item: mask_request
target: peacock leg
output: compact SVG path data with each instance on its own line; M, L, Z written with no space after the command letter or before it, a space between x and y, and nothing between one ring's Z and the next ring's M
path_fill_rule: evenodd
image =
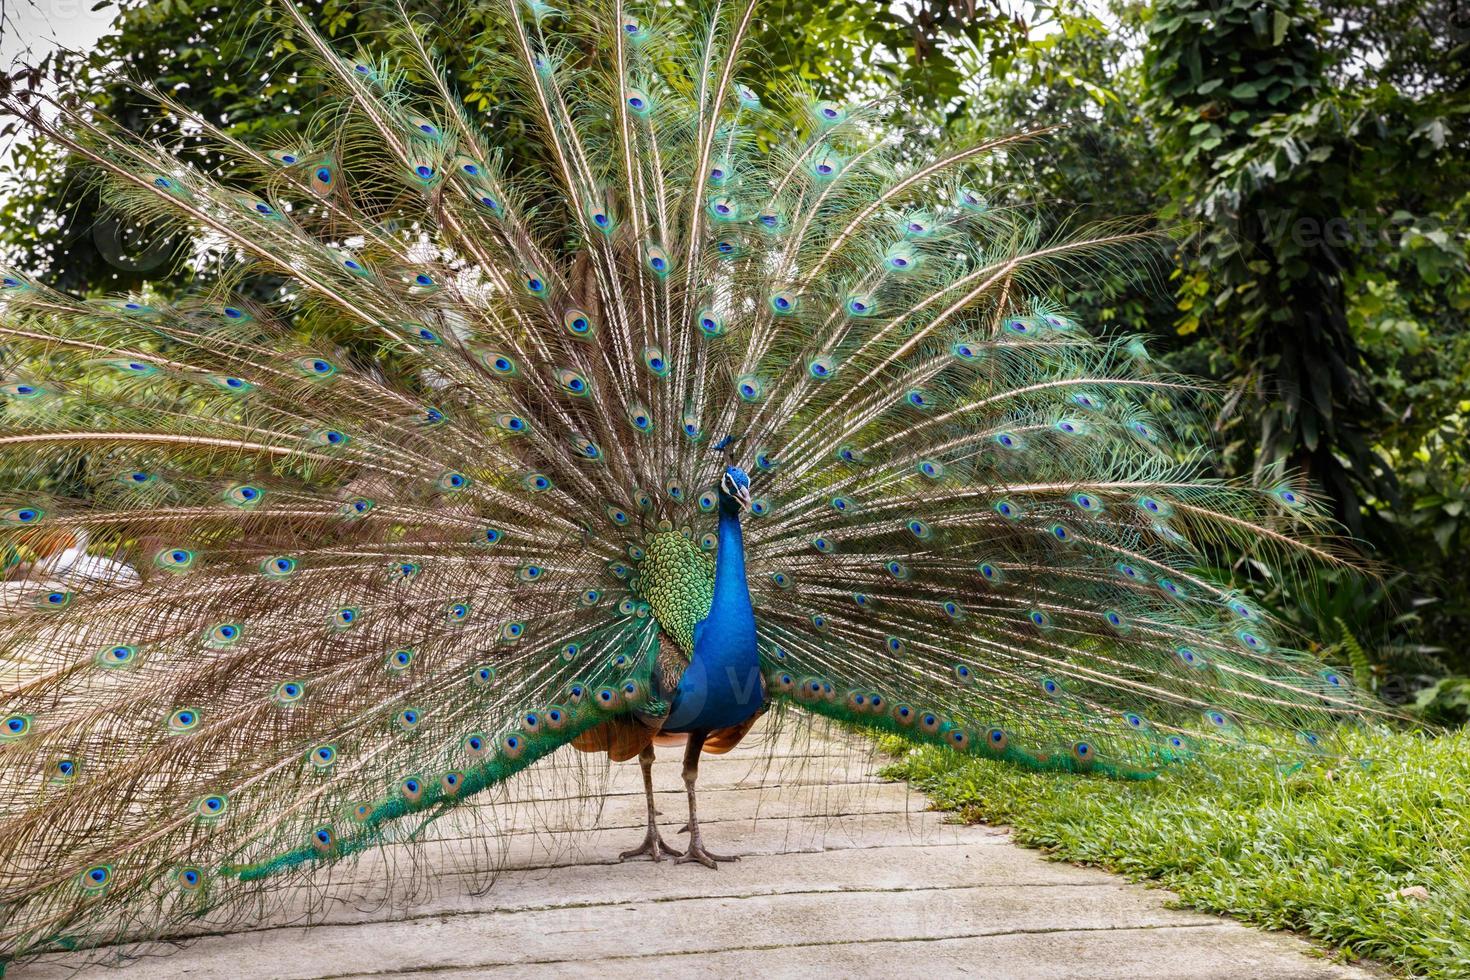
M662 839L657 829L653 790L652 767L656 755L651 744L643 749L639 756L644 781L647 805L648 830L644 841L639 847L620 853L620 860L646 854L655 862L662 860L664 855L679 856L681 852L669 847Z
M677 864L694 861L713 869L722 861L739 861L739 856L716 854L707 850L703 845L696 810L696 784L699 760L707 733L692 732L687 745L682 775L687 789L689 805L689 820L687 825L690 835L688 850L675 860Z

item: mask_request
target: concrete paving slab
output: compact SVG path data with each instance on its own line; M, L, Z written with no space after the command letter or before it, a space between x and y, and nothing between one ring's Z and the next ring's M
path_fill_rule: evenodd
M893 975L1015 977L1199 977L1362 978L1376 973L1326 962L1295 936L1262 933L1214 916L1167 907L1173 896L1099 872L1048 861L993 828L950 825L906 786L878 781L879 760L866 742L829 730L773 734L760 728L735 752L703 762L701 807L708 846L746 856L717 870L615 858L641 837L643 802L636 763L608 768L595 758L562 752L438 828L437 837L418 849L391 844L331 872L331 900L318 880L285 889L253 928L197 926L188 944L52 955L11 970L14 978L381 977L511 977L554 970L558 977ZM654 767L664 833L677 846L685 809L676 749Z

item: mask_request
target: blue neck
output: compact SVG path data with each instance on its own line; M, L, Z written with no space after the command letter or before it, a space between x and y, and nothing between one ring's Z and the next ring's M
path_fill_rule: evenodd
M743 613L754 618L746 574L743 539L738 506L725 500L722 495L719 506L718 545L713 597L709 617L712 621L724 613L731 614Z

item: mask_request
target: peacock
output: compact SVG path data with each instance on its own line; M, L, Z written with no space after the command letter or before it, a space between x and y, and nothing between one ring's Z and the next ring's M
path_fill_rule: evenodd
M325 39L292 4L280 5L321 93L292 129L253 146L145 81L133 83L182 137L131 133L72 94L10 90L3 106L86 166L104 203L128 220L189 242L181 262L197 279L188 295L69 296L16 269L0 275L0 535L7 563L0 626L0 947L5 957L163 935L205 914L250 915L249 899L425 828L564 746L642 765L648 832L624 857L719 865L701 834L695 798L701 755L732 749L763 715L775 723L808 715L1041 772L1135 779L1257 752L1297 765L1379 711L1256 598L1265 586L1352 562L1302 480L1284 472L1254 486L1213 479L1197 433L1202 386L1153 360L1143 340L1078 323L1065 296L1103 268L1146 262L1154 232L1127 221L1049 228L994 176L1044 133L1009 134L952 146L920 161L885 98L845 98L760 71L755 0L680 6L504 0L491 14L482 63L513 92L489 128L441 70L430 24L406 14L363 49ZM661 837L652 800L655 750L682 744L689 836L681 850ZM532 134L534 160L510 154L506 133Z

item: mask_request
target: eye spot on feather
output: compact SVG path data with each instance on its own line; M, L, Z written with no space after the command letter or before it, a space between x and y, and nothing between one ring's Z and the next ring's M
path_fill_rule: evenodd
M1181 646L1175 649L1175 654L1181 663L1188 667L1195 668L1206 666L1207 662L1203 657L1190 647L1186 646Z
M98 865L87 869L81 873L77 880L82 890L89 895L101 894L111 882L113 873L111 867L106 865Z
M273 701L280 707L290 707L301 701L305 693L305 685L298 681L286 681L277 685L273 693Z
M473 733L463 738L462 747L467 756L477 760L484 757L488 750L489 742L483 734Z
M184 708L175 711L169 715L166 725L171 734L183 734L192 731L198 727L200 720L198 712L191 708Z

